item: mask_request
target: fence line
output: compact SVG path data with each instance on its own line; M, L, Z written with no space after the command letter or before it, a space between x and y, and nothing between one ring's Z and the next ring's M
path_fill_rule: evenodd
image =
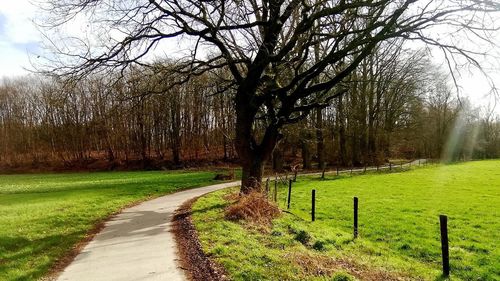
M447 220L447 216L443 215L439 215L440 223L440 234L441 242L442 264L443 276L447 277L450 273L448 235ZM285 185L288 183L288 192L286 200L287 212L292 214L291 207L292 183L296 181L296 174L291 178L289 180L287 174L286 176L275 174L275 180L274 201L278 203L277 196L277 191L279 182ZM377 166L369 168L366 167L358 169L353 169L339 170L337 167L336 170L330 171L323 170L321 173L313 173L301 174L304 175L320 175L323 180L325 173L335 173L338 175L342 173L350 173L357 172L366 173L366 171L372 171L374 170L379 171L385 169L390 169L388 170L396 169L398 165L394 166L394 168L391 162L389 165L381 166ZM359 234L358 217L358 204L359 200L358 197L353 197L353 239L357 239ZM437 161L426 159L418 159L418 161L414 160L404 163L403 162L399 163L399 169L403 169L407 167L411 168L412 163L415 163L415 166L424 166L428 163L432 164L437 162ZM316 189L311 189L311 220L312 222L316 221ZM266 186L268 186L269 178L266 182Z

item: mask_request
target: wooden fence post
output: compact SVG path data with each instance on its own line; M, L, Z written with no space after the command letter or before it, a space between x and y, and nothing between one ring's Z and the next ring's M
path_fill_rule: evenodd
M339 168L337 165L336 170L336 176L339 176Z
M311 218L312 221L315 221L315 196L316 192L313 188L312 193L312 201Z
M287 203L287 209L290 209L291 198L292 184L292 179L290 179L289 182L288 194Z
M391 172L392 170L392 163L390 161L389 166Z
M296 171L295 169L294 174L293 182L296 182L297 176L297 169Z
M321 179L324 179L325 177L325 172L326 168L324 168L322 172Z
M450 273L449 256L449 248L448 237L447 220L447 216L445 215L440 215L440 224L441 242L442 254L442 258L443 276L447 277Z
M354 234L354 238L357 238L358 236L358 198L356 197L354 197L354 219L353 226Z

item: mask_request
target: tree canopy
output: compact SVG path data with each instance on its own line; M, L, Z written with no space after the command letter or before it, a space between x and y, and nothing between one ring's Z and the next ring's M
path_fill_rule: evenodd
M146 66L151 64L153 51L169 40L185 51L183 56L177 56L168 77L180 84L213 69L227 69L231 75L226 87L234 90L234 100L236 112L235 145L243 167L243 193L260 187L263 166L280 139L282 126L303 120L312 110L325 107L335 98L347 92L342 83L376 48L380 43L398 38L420 41L442 49L451 68L457 56L478 67L477 56L486 55L487 49L475 49L463 42L466 38L491 44L491 33L497 30L497 22L492 14L500 10L500 4L495 1L470 0L466 1L445 0L439 1L406 0L394 1L387 0L369 1L280 0L202 1L180 0L47 0L44 7L52 14L47 20L47 30L57 30L73 22L86 18L93 32L88 38L84 35L51 42L58 55L50 62L52 71L78 77L92 72L113 69L123 71L135 64ZM256 134L254 129L256 120L265 124L264 134Z

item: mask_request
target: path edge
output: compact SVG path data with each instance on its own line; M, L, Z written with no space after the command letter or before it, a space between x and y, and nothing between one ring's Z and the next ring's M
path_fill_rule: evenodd
M195 189L213 186L216 185L228 183L232 183L232 181L224 181L219 183L208 185L192 186L176 190L173 192L156 196L149 196L134 202L131 202L121 207L117 210L107 216L96 221L90 229L85 233L83 238L75 243L75 244L52 263L47 271L40 277L39 281L56 281L63 272L75 259L82 251L95 237L98 234L106 227L107 223L111 221L125 210L139 205L149 201L183 192ZM195 202L201 196L195 197L188 200L189 201L194 200L191 204ZM174 212L173 216L174 218L177 212L186 202L184 202L179 209ZM174 238L175 240L175 233Z
M178 260L179 267L184 270L185 273L188 280L193 281L224 281L229 280L226 273L225 269L218 263L205 254L192 219L192 205L202 196L199 196L186 201L176 210L172 219L172 225L171 232L173 235L177 246Z
M116 211L101 219L97 220L89 230L85 233L83 238L75 243L74 245L61 256L54 261L50 266L48 271L40 278L40 281L53 281L57 280L62 273L75 259L82 251L95 237L98 234L106 227L106 224L126 209L136 206L147 201L152 200L151 198L144 198L146 199L136 202L132 202L120 208Z

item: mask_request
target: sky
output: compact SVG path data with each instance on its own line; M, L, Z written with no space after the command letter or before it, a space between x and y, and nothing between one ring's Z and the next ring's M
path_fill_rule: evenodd
M23 0L7 1L3 0L0 4L0 77L4 76L11 77L27 74L26 68L30 68L30 55L36 57L36 53L40 51L41 36L32 21L36 12L36 7L29 2L31 0Z
M25 75L32 69L31 62L35 62L39 54L43 52L42 43L42 36L33 21L37 14L37 7L31 2L35 0L20 0L10 1L2 0L0 4L0 77L13 77ZM463 71L457 75L460 88L460 96L467 97L475 104L481 105L494 104L490 95L488 95L491 89L484 76L477 71ZM488 75L499 84L495 86L500 87L500 74L499 70L488 70ZM443 64L443 58L438 55L434 58L436 64ZM495 109L496 113L500 113L500 104ZM78 26L73 26L74 30L78 30Z

